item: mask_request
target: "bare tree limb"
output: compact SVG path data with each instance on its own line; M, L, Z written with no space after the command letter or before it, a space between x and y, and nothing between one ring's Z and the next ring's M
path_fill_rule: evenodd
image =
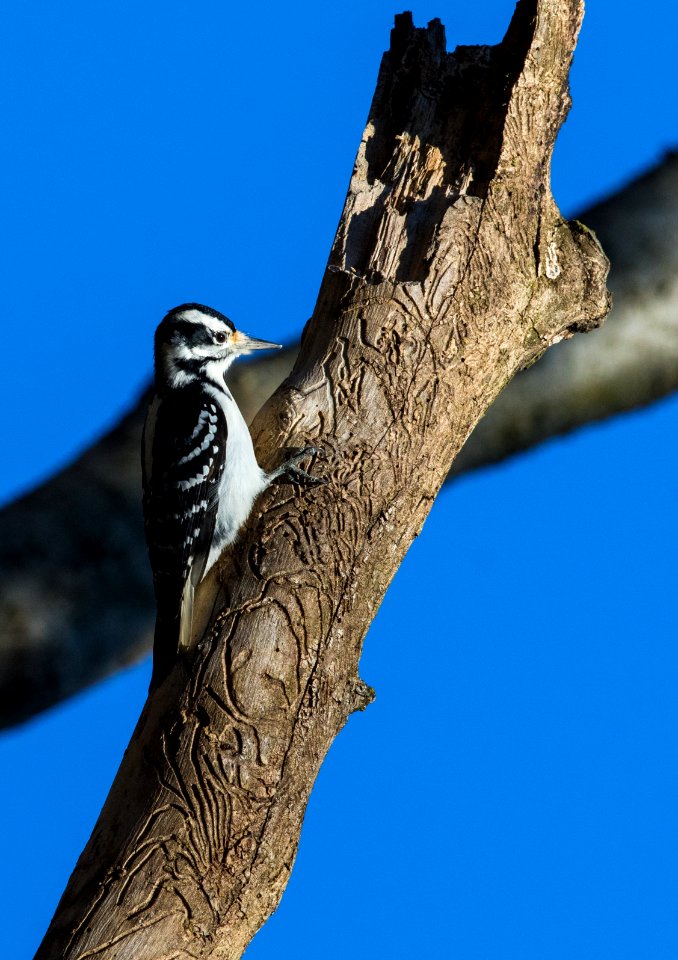
M139 449L146 394L129 414L71 465L0 513L0 728L20 722L149 652L155 609L141 523ZM613 309L605 325L588 338L564 341L510 383L475 430L455 462L453 473L481 467L575 427L657 400L678 388L678 154L672 153L658 166L607 200L582 213L581 218L594 229L610 256ZM278 355L235 368L229 381L249 420L290 371L298 351L297 344Z
M611 261L609 285L613 296L613 308L605 325L583 340L579 337L558 345L508 386L474 432L455 463L454 472L460 472L491 463L574 428L657 400L678 388L678 153L672 153L658 166L610 198L583 213L584 222L595 231Z
M0 512L0 623L0 727L26 719L146 653L150 647L154 610L139 511L139 437L146 403L143 397L131 413L71 466ZM455 463L455 473L485 465L571 428L656 400L677 388L678 370L678 154L670 154L661 165L608 200L581 215L596 232L611 256L614 308L606 325L585 343L575 340L563 343L510 384L475 431ZM252 415L291 369L297 347L277 357L234 370L233 386L241 404Z
M583 9L578 0L520 0L505 40L496 47L465 47L447 55L440 22L415 31L408 14L396 20L321 291L292 373L255 419L253 431L261 461L270 466L284 448L319 442L328 451L327 486L303 492L283 487L267 492L242 542L200 590L204 610L216 610L189 663L179 662L168 680L148 701L91 840L77 866L37 957L41 960L184 957L236 959L279 901L291 870L307 798L324 755L349 714L371 699L356 673L363 637L386 589L468 434L511 376L557 340L598 324L607 310L605 257L587 228L563 221L549 192L548 170L554 140L569 104L567 73Z

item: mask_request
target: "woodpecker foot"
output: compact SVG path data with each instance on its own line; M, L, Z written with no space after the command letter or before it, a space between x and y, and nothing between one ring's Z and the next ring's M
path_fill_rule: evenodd
M306 486L312 486L326 484L328 479L315 476L298 466L301 461L313 457L326 458L324 449L313 446L308 446L296 452L274 471L272 478L286 477L291 482Z

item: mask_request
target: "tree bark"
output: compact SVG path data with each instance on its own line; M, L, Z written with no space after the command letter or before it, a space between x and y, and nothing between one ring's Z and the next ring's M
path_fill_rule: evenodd
M553 348L539 362L515 378L479 424L455 462L453 474L491 463L576 427L650 403L678 389L678 153L670 153L660 165L613 196L587 210L582 218L598 237L611 261L610 286L614 305L606 324L586 338L574 338Z
M0 728L20 722L147 653L152 642L154 603L140 515L140 434L147 401L146 393L124 419L76 461L35 490L0 511L0 643ZM580 218L593 228L610 257L613 310L604 326L587 337L563 341L527 370L515 377L476 427L454 464L452 475L492 463L562 432L661 398L678 387L678 154L672 153L655 168L607 200L585 211ZM248 421L292 369L299 345L260 361L236 366L228 379Z
M252 429L260 461L270 467L284 448L319 443L329 456L313 468L327 476L327 486L304 491L283 486L266 493L238 547L200 590L204 609L214 611L189 660L178 664L164 685L149 698L89 845L79 861L37 957L45 958L237 958L278 903L292 866L307 798L325 753L352 710L364 708L372 696L357 674L362 639L393 575L468 434L511 376L559 339L598 324L607 310L606 259L588 229L562 220L549 191L548 170L554 138L569 105L567 74L583 7L578 0L520 0L504 42L495 47L464 47L446 55L443 28L437 20L416 31L408 14L397 17L314 315L307 325L294 370L256 418Z

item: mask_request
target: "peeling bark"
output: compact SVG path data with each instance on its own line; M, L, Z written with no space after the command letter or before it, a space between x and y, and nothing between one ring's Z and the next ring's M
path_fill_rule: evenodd
M371 693L358 678L358 661L364 636L386 589L465 439L508 380L554 342L599 323L607 309L605 256L586 228L563 221L549 192L548 173L553 140L568 108L567 75L583 6L575 0L521 0L502 45L445 51L444 32L438 20L416 31L408 14L397 17L314 315L307 326L293 371L255 419L253 433L261 462L270 467L284 448L320 443L327 451L325 487L302 491L285 486L266 492L237 550L225 558L199 591L204 609L214 611L189 660L179 663L164 685L149 698L89 845L81 857L37 956L42 960L100 958L236 958L277 905L292 868L306 802L324 755L351 711L368 704Z

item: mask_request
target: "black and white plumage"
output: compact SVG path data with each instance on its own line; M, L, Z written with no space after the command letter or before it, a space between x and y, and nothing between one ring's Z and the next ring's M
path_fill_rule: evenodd
M179 651L190 646L194 590L228 545L233 543L250 513L256 497L277 477L287 472L294 480L314 483L323 482L297 467L299 460L323 452L308 446L270 474L257 464L248 427L223 378L236 356L255 350L277 348L277 344L251 338L236 330L232 322L219 312L199 304L184 304L170 311L157 328L155 338L155 391L147 415L142 443L143 500L145 532L153 575L157 606L152 687L162 681L173 665Z

